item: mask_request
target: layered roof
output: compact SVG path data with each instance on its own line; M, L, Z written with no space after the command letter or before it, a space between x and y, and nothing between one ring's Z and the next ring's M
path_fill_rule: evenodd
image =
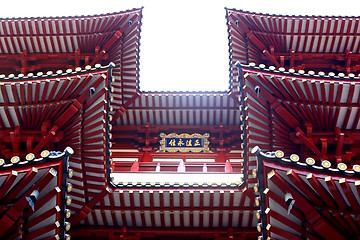
M341 74L337 76L311 72L306 74L302 71L295 72L292 68L288 73L284 68L276 69L272 67L268 69L262 64L258 67L254 64L247 66L239 64L239 79L241 92L243 131L244 146L247 150L244 157L248 165L248 170L255 173L247 179L257 178L258 182L254 184L248 183L260 197L254 201L261 208L257 214L260 221L257 228L264 238L268 237L278 239L300 239L304 238L314 239L331 238L335 236L339 239L351 238L357 234L357 206L359 206L357 185L359 180L358 175L358 146L359 112L358 105L360 85L357 77L351 74L347 76ZM287 213L290 202L286 202L289 193L295 201L293 208ZM289 157L284 159L284 153Z
M264 63L268 66L283 67L288 68L330 72L359 73L359 43L360 39L359 34L360 30L358 17L312 16L296 16L263 14L231 9L227 9L227 14L230 42L230 65L233 66L238 60L243 64L248 64L252 62L259 64ZM233 67L233 75L237 73Z
M352 237L357 234L357 172L343 172L315 166L345 164L350 168L358 163L359 135L358 130L360 116L358 97L360 90L357 77L349 72L357 73L357 21L351 18L337 19L326 17L298 17L263 15L227 9L230 38L230 57L232 80L229 93L141 93L138 88L138 46L141 9L119 13L85 17L34 19L3 19L4 38L0 39L1 51L10 60L2 63L5 75L1 75L0 94L0 151L7 164L14 154L24 157L28 151L37 154L44 148L63 149L69 144L76 153L68 160L75 176L69 181L73 186L71 212L72 234L80 237L117 238L121 236L134 239L172 235L193 236L208 238L216 236L255 238L254 227L257 223L254 190L260 189L261 214L268 214L260 220L264 225L259 227L264 236L288 239L307 237L315 239L330 236L312 223L321 223L335 235ZM128 154L156 156L158 133L184 131L189 129L203 133L210 131L214 145L213 150L226 170L225 159L234 152L245 159L246 184L222 183L204 183L132 182L124 181L119 184L109 181L111 148L117 157ZM279 149L287 153L295 153L291 159L312 159L314 167L274 157L272 152ZM287 216L285 203L281 200L287 191L296 199L293 211ZM269 153L257 162L250 152L256 146ZM310 71L306 74L302 69L321 69L325 71L342 71L349 74L327 74ZM264 65L240 65L252 61L258 64L263 62L277 66L266 69ZM93 68L98 61L105 64L114 61L115 66ZM254 176L247 174L256 166L260 175ZM16 74L10 74L8 62L12 61ZM318 192L324 199L324 204L317 199ZM282 221L289 223L289 227L282 229ZM13 181L8 171L5 181ZM42 71L35 76L29 71ZM56 67L64 71L51 72ZM341 221L341 228L333 225ZM241 71L235 68L236 61ZM112 147L109 139L115 140ZM239 99L242 107L238 111ZM242 155L240 145L245 150Z
M142 237L152 237L166 235L174 235L169 231L176 231L178 236L194 236L210 238L217 234L222 235L227 234L228 230L232 229L234 236L245 235L250 239L256 237L256 233L253 227L256 220L251 200L252 191L242 192L237 190L221 189L214 189L214 191L204 191L192 186L186 188L182 187L176 189L167 187L154 185L155 189L145 189L141 190L135 189L127 190L129 189L117 190L107 196L97 205L91 209L91 211L79 228L74 229L74 235L81 236L90 236L109 237L112 235L118 235L125 234L121 228L112 233L105 232L107 229L113 231L114 227L127 226L126 232L129 236L133 236L137 234ZM99 232L97 226L102 226Z
M244 160L247 164L248 179L248 185L258 196L254 202L259 208L257 215L259 222L257 228L263 238L277 239L341 239L352 238L358 234L357 209L359 205L358 182L358 136L360 111L358 107L359 99L358 57L359 33L358 18L353 17L285 16L253 13L227 9L230 44L230 63L234 80L239 80L241 107L242 136L244 151Z
M93 66L98 63L106 65L112 62L116 63L112 74L116 80L113 85L115 94L113 106L117 108L135 93L138 85L139 57L139 44L142 9L135 9L122 12L101 15L68 17L36 18L21 18L1 19L0 35L0 73L9 74L27 74L31 72L45 72L60 69L64 71L69 68L73 70L77 67Z
M356 163L357 155L359 120L359 110L358 106L360 85L358 79L351 75L347 76L317 75L311 74L284 72L283 68L278 71L274 69L268 70L261 67L243 67L241 81L245 91L244 97L246 122L249 136L249 148L259 145L264 151L271 151L275 149L290 151L306 157L312 157L317 160L322 160L326 159L334 162L349 161L353 160L352 164Z
M132 232L142 229L141 236L173 235L167 230L171 228L192 228L186 235L210 237L214 235L239 236L246 232L252 238L256 233L252 227L256 221L252 204L254 196L245 189L235 189L241 182L228 185L225 181L212 187L212 191L202 190L191 184L185 186L146 182L146 186L121 183L123 189L108 182L110 162L110 128L114 136L112 149L117 150L122 148L120 139L128 140L125 135L132 135L132 148L148 147L145 138L137 137L140 132L148 135L147 129L151 129L151 134L157 134L161 131L184 131L190 125L194 125L193 130L203 132L211 131L215 149L239 149L235 129L238 125L239 111L237 107L236 86L232 86L232 90L229 94L219 93L140 93L138 87L138 46L141 9L112 14L82 17L33 19L3 19L8 36L3 42L3 49L11 43L12 51L4 52L15 67L15 74L7 72L9 65L4 67L5 75L1 75L1 128L3 143L1 147L1 154L8 162L14 152L22 157L28 152L39 153L43 148L58 149L68 145L74 149L74 153L69 162L74 172L73 178L69 181L73 186L73 192L69 193L73 200L70 208L73 215L70 220L73 235L86 237L93 236L108 238L117 237L128 233L129 237L140 238L140 235ZM228 153L213 153L219 155L222 163L217 163L224 173L229 166L224 160ZM111 61L116 64L105 68L94 64L98 62L106 64ZM108 229L118 229L123 226L130 227L121 229L110 234ZM63 69L55 72L49 70ZM204 231L196 231L204 227ZM113 187L113 192L108 186Z
M70 145L75 151L68 164L74 170L74 177L68 181L73 185L73 190L69 195L73 200L70 208L74 216L71 223L75 224L78 218L82 219L81 213L85 207L91 206L93 199L104 197L111 190L107 188L107 174L109 166L109 119L108 114L110 109L109 104L111 100L109 93L111 75L108 68L97 68L76 69L77 71L63 74L59 72L55 74L41 75L34 77L4 79L0 84L2 95L0 107L2 114L2 125L1 131L3 140L1 153L7 163L9 152L23 157L26 152L31 152L37 156L42 149L60 149Z

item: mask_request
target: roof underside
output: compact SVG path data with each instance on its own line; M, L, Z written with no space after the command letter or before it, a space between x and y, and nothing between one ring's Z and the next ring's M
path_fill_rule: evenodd
M315 76L285 73L258 68L251 68L243 67L241 80L246 87L244 99L245 103L246 124L249 136L249 147L259 146L265 151L282 150L288 152L296 153L302 157L312 157L317 160L329 160L335 163L345 161L357 165L359 156L357 150L359 143L358 139L360 114L358 106L360 86L358 80L348 78Z
M107 116L109 99L108 93L105 89L108 85L108 68L78 71L72 74L52 76L45 76L41 78L25 79L15 81L10 80L0 83L1 95L0 107L1 111L1 130L2 135L1 150L2 157L8 160L10 153L24 158L26 152L33 152L37 157L41 149L49 149L56 150L63 149L67 146L72 147L75 152L68 164L74 171L74 177L68 181L73 185L73 190L70 196L74 199L70 208L73 213L77 213L96 196L107 193L106 189L108 160L108 120ZM89 88L94 88L92 93Z
M359 50L360 32L359 19L354 17L332 17L310 16L285 16L260 14L242 11L228 9L227 14L230 42L230 65L233 66L238 60L243 64L247 64L251 63L271 65L278 67L292 68L296 70L302 69L307 70L330 72L359 73ZM234 73L236 73L236 69L233 68Z
M259 189L260 193L261 225L263 237L269 237L277 239L328 239L332 238L341 239L349 239L359 235L359 208L360 204L359 191L359 175L352 173L353 176L346 176L349 174L337 169L325 169L319 170L323 167L315 167L302 163L296 163L288 159L283 159L261 153L257 153L259 165L258 168ZM289 204L288 199L295 200L294 204L289 211Z
M248 172L257 169L258 184L254 185L250 184L259 194L261 200L260 209L262 215L259 227L263 237L269 237L277 239L327 239L335 237L341 239L352 238L358 235L358 221L359 191L357 187L359 180L358 174L352 170L359 164L358 141L360 113L358 106L360 86L359 79L341 76L322 76L271 70L260 67L241 66L240 87L244 89L244 93L241 98L244 104L242 113L245 126L243 133L247 140L247 160ZM291 193L295 200L295 204L289 215L285 199L286 193ZM287 159L281 159L283 153L278 157L278 150L282 151L289 155L291 160ZM264 153L259 154L256 150L259 146ZM335 167L344 167L341 171ZM250 150L258 156L250 154Z
M14 153L24 158L26 152L38 153L44 148L64 149L68 145L72 147L75 153L70 159L70 166L74 171L74 177L70 181L73 185L71 211L72 234L79 237L118 238L122 236L133 238L177 235L209 238L234 237L255 238L256 212L253 204L255 196L250 190L257 180L252 176L248 177L246 187L241 189L226 188L199 189L195 187L161 187L151 183L149 188L132 188L116 189L112 192L108 187L111 128L114 142L112 149L119 155L128 148L150 155L157 152L158 134L190 130L204 133L209 131L215 146L212 150L224 156L234 149L242 158L240 132L249 145L244 157L256 144L266 151L281 149L298 154L303 158L310 156L318 162L328 158L332 163L349 162L351 166L357 162L360 137L358 130L360 116L358 97L360 90L358 82L348 78L337 78L295 74L245 67L238 82L235 62L247 63L252 62L268 64L286 68L352 72L357 73L358 19L271 16L228 10L228 19L230 39L230 64L232 71L231 91L227 94L215 93L142 93L138 91L138 62L141 9L113 14L83 17L38 19L11 19L1 20L0 31L0 65L8 76L0 85L0 129L1 133L0 152L7 162ZM116 64L112 72L107 68L92 69L95 63L107 64L112 61ZM246 158L247 168L244 175L257 165L254 155ZM246 106L239 111L238 86L246 92L240 98ZM288 216L297 232L291 235L299 235L298 220ZM277 214L269 220L275 229L279 227ZM281 202L274 197L270 202L275 210ZM66 74L46 71L71 68ZM37 71L47 72L36 77L25 74ZM241 130L235 130L241 123L240 116L246 124ZM268 182L277 194L279 186ZM345 192L355 187L352 179L349 186ZM281 178L286 178L281 168L278 173Z
M87 65L93 67L98 63L106 65L113 61L116 65L112 73L115 79L114 88L114 100L113 105L116 109L135 94L138 84L139 44L142 9L135 9L122 12L103 15L70 17L38 18L0 19L0 72L6 75L13 74L24 74L51 71L73 69L79 67L83 68Z

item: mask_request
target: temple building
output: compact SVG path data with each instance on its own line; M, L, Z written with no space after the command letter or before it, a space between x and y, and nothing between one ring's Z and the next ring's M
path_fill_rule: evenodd
M142 12L141 8L108 14L90 16L0 19L0 226L0 239L212 239L216 240L229 239L360 239L360 164L357 159L360 152L359 112L360 34L359 17L291 16L261 14L226 8L226 17L229 36L229 90L224 92L145 92L139 88L139 59Z

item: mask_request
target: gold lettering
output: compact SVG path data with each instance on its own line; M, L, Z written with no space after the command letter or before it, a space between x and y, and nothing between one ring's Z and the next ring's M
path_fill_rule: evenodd
M171 139L169 142L170 147L171 146L175 146L176 144L175 139Z

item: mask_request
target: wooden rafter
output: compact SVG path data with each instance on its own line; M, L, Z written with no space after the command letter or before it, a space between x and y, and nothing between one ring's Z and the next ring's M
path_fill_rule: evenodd
M1 202L8 203L13 199L24 189L27 184L28 183L32 181L38 173L38 169L33 167L26 173L26 174L18 184L10 189L9 193L8 191L7 193L3 198Z
M42 190L51 180L53 178L57 175L57 173L55 169L51 169L42 176L39 180L35 182L33 186L26 191L24 193L11 207L6 210L5 214L1 216L0 221L1 225L7 227L2 227L0 230L0 236L4 236L10 227L18 220L21 215L21 213L28 205L28 203L25 197L30 195L32 191L36 189L40 192L42 191Z
M297 202L295 206L299 204L298 206L301 206L301 210L304 214L307 220L310 224L314 226L313 228L317 233L325 238L332 237L336 236L336 238L341 239L345 239L338 230L333 227L327 222L308 200L292 186L286 183L286 182L277 172L273 170L268 175L268 181L272 181L275 185L279 187L284 194L287 192L291 193L294 198Z
M113 122L123 114L124 114L128 107L135 102L135 101L140 95L139 93L135 93L131 98L124 103L114 115L113 118Z
M343 198L336 185L334 179L333 181L332 177L329 176L325 178L325 183L327 186L332 196L339 207L341 209L346 209L347 207L347 206Z
M324 205L322 201L318 198L318 194L307 184L304 181L296 172L295 170L291 169L287 172L287 177L292 181L294 185L299 187L302 192L314 203L318 206L320 206Z
M273 55L274 54L269 53L268 49L264 43L251 31L249 29L242 21L237 21L238 26L233 22L229 22L229 24L233 27L237 28L239 26L245 33L248 39L265 55L262 56L266 56L267 59L276 66L279 67L280 67L280 63L277 61Z
M359 212L360 210L360 206L348 182L346 179L347 178L343 178L339 180L339 184L344 194L350 205L353 210Z
M122 32L118 30L114 34L104 45L101 51L99 51L100 47L96 47L95 52L95 57L90 63L90 65L95 65L93 64L99 63L100 60L104 59L104 57L106 53L116 42L122 35Z
M335 207L336 204L331 196L321 183L319 181L316 177L315 175L310 173L306 176L307 180L312 188L321 196L322 196L322 200L326 203L326 205L331 207Z
M76 225L85 218L87 217L87 216L90 212L92 208L108 194L112 191L108 188L107 188L105 189L104 189L98 194L90 201L84 206L82 208L78 213L71 218L71 223L72 225Z

